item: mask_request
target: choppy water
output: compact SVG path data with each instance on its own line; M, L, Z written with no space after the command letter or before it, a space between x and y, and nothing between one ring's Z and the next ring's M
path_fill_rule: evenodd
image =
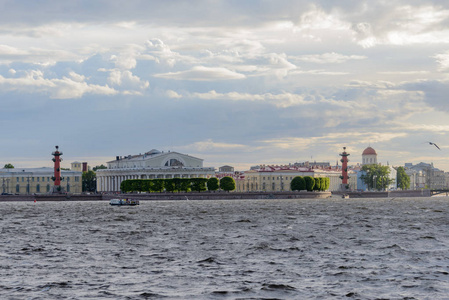
M110 207L107 202L78 202L0 203L1 242L0 247L0 299L159 299L441 299L449 299L449 197L418 199L263 200L228 201L187 201L143 202L137 207Z

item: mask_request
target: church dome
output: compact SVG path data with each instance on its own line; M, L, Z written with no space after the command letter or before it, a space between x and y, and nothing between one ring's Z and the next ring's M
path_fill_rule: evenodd
M367 147L363 152L362 155L377 155L376 151L371 147Z

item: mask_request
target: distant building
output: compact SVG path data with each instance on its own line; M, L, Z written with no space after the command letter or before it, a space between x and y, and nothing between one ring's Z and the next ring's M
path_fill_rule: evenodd
M315 167L324 168L328 168L330 167L330 163L328 162L318 162L314 161L314 162L305 161L305 162L298 163L298 162L293 164L293 166L300 167L306 167L317 168Z
M375 150L371 147L368 147L363 151L362 156L362 165L377 164L377 154Z
M120 188L121 182L128 179L145 179L168 178L207 178L215 176L215 169L211 167L203 167L203 159L176 152L161 152L154 149L143 154L123 156L116 156L115 160L107 162L107 169L100 169L96 171L97 181L97 191L102 192L119 192Z
M87 162L78 162L76 161L71 163L71 170L81 172L87 172L89 168Z
M54 175L54 168L43 167L41 168L26 168L0 169L0 184L2 184L2 193L21 194L43 194L52 192L54 183L52 179ZM73 193L82 193L82 173L77 171L61 170L61 187L64 192Z
M326 177L330 179L330 184L329 191L338 191L341 184L341 169L335 168L322 168L300 167L291 165L283 166L269 166L264 165L257 167L252 167L251 170L244 172L243 176L239 177L236 181L236 191L240 192L263 191L271 192L280 191L290 191L290 184L294 177L299 176L310 176L315 178L320 177ZM351 170L350 173L349 182L350 186L356 186L356 177L351 175L355 174Z
M405 163L405 170L406 174L410 176L411 182L410 189L421 189L425 188L436 189L445 189L447 185L446 175L443 171L438 169L433 166L433 163L427 163L421 162L418 164L414 165L411 163ZM413 186L411 185L413 181Z
M378 163L377 154L376 150L369 146L362 153L362 166L367 165L375 164L376 165L381 163ZM391 179L392 183L386 187L386 190L393 190L397 188L397 173L396 169L391 166L387 165L389 169L389 179ZM357 168L353 170L355 171L357 178L357 190L365 191L369 189L368 188L364 181L361 178L361 176L366 173L360 169L362 168Z
M217 172L222 173L234 173L234 167L226 165L225 166L219 167L219 171Z

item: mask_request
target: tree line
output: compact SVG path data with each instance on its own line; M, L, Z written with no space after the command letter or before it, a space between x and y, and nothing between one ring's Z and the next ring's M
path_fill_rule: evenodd
M215 191L219 189L226 191L231 191L236 189L235 180L231 177L227 176L220 179L220 180L214 177L208 179L204 178L181 178L159 179L130 179L122 181L120 188L122 192L164 192L162 191L171 192L188 192L193 191L200 192L208 190L211 191Z
M302 190L313 191L325 191L329 189L330 185L330 179L326 177L316 177L316 178L309 176L301 177L303 176L297 176L292 179L292 180L290 184L290 187L292 191L298 191Z

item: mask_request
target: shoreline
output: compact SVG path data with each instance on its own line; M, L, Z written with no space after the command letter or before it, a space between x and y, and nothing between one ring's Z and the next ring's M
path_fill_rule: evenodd
M0 202L6 202L43 201L108 201L115 198L123 199L127 198L145 201L176 200L219 200L270 199L321 199L342 197L344 195L348 195L349 199L354 198L384 198L407 197L432 197L430 190L416 190L414 191L399 191L377 192L309 192L305 191L293 192L229 192L210 192L168 193L152 193L130 194L82 194L30 195L0 195Z

